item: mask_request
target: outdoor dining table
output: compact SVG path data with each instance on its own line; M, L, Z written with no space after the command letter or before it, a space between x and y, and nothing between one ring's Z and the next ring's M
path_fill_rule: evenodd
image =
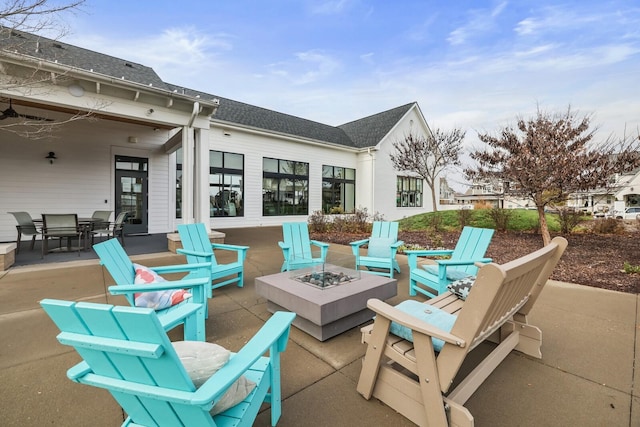
M91 231L96 223L102 222L103 220L99 218L85 217L78 217L78 226L82 232L83 248L85 251L90 248L89 243L89 239ZM43 226L43 222L42 218L36 218L32 220L36 226L41 230Z

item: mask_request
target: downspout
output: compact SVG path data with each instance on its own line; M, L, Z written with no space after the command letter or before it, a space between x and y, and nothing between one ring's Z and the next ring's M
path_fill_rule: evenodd
M376 213L375 212L375 168L374 155L372 152L371 147L367 147L367 152L370 157L371 165L371 204L372 214Z
M195 119L200 110L200 105L198 101L196 101L193 106L193 110L187 126L189 128L191 128Z

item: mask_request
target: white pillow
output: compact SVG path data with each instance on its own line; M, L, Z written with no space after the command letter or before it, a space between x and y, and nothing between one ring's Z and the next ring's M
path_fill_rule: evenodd
M197 388L207 381L210 377L227 363L231 355L230 351L219 345L212 343L197 341L177 341L172 344L192 381ZM236 405L241 402L252 392L256 385L253 381L241 376L237 381L232 384L210 411L211 415L215 415L224 411Z

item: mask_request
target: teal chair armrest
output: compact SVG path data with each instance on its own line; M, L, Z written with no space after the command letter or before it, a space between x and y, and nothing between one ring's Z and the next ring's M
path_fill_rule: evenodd
M122 295L136 293L140 293L156 291L179 289L188 289L208 286L211 280L207 277L202 277L200 278L196 278L173 281L167 281L154 283L135 285L137 284L120 285L116 285L108 287L109 292L113 295Z
M191 250L181 248L176 250L177 253L183 255L189 255L199 257L212 258L212 254L210 253Z
M449 255L449 256L454 252L453 250L445 249L438 249L434 250L408 250L404 252L408 255L413 254L416 256L426 257L429 256L445 256Z
M246 254L249 248L248 246L244 246L227 244L217 244L212 244L212 249L217 249L224 250L233 251L237 252L237 261L242 264L246 258Z
M392 249L396 249L396 251L399 247L404 245L404 241L400 240L398 240L398 241L392 244L391 247Z
M310 244L319 247L321 252L321 259L326 259L326 256L328 252L329 244L324 242L320 242L315 240L310 240Z
M359 241L350 242L350 245L353 247L359 247L363 245L368 243L370 239L366 238L368 239L359 240Z
M284 250L286 249L286 250L290 249L290 245L287 244L283 242L279 241L278 244L280 248Z
M278 359L273 367L279 367L279 353L285 350L289 334L291 324L296 316L293 312L276 312L262 327L241 350L230 358L229 362L225 365L212 376L194 393L192 403L198 405L205 405L223 394L228 388L232 384L260 358L269 350L269 357Z
M163 266L149 267L148 268L160 274L163 273L168 273L191 272L196 271L201 269L205 270L207 269L211 269L212 263L206 262L207 263L184 264L167 266Z
M323 247L329 248L329 244L324 242L322 242L315 240L311 240L310 242L311 244L322 248Z
M227 244L212 243L212 249L230 250L233 251L242 251L246 252L249 248L248 246L244 246Z

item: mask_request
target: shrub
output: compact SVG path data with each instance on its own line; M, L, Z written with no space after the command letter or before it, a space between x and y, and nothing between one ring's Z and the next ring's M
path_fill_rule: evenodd
M461 229L468 225L470 225L472 216L472 214L471 210L467 209L462 209L456 211L457 218L460 224Z
M489 215L493 222L496 230L501 231L505 231L509 228L509 223L514 211L501 208L491 208L489 211Z
M606 218L604 219L598 219L594 221L592 229L594 233L603 234L614 234L618 232L620 225L619 221L613 218Z
M562 233L568 234L572 232L577 226L580 223L582 214L574 209L564 207L560 207L562 208L558 208L557 217L560 224L560 229Z
M326 233L328 230L328 221L322 210L318 210L313 212L310 216L308 220L309 227L311 232L320 233Z

